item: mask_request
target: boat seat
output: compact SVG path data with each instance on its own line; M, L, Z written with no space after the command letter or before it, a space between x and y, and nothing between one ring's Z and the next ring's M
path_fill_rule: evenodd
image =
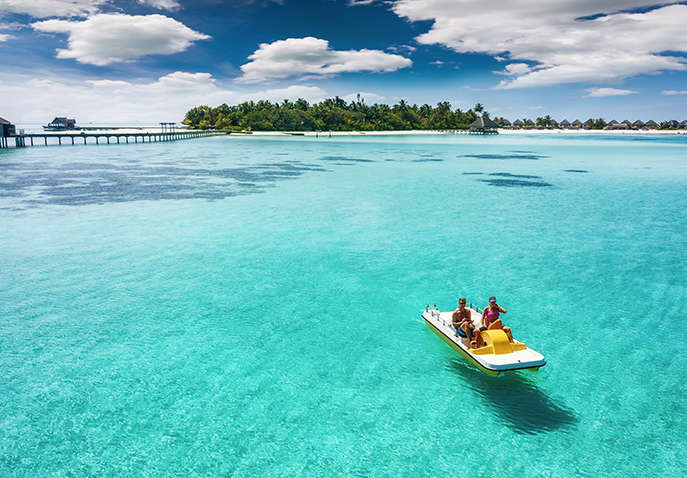
M492 329L480 332L485 343L485 346L476 349L472 349L471 352L478 355L485 354L490 354L501 355L511 353L519 350L523 350L527 348L524 343L511 343L503 330L499 329Z

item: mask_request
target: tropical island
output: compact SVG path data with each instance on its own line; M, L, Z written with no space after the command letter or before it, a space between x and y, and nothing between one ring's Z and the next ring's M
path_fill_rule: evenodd
M411 104L403 100L393 105L375 103L368 106L359 95L355 100L348 102L338 96L311 104L303 98L293 101L272 102L267 100L245 102L231 106L224 104L214 107L204 105L191 108L186 114L183 123L192 129L212 129L238 131L394 131L421 130L467 130L480 117L493 123L494 127L506 129L571 129L600 130L670 130L687 129L687 121L672 120L659 123L654 121L606 121L602 118L590 118L583 122L579 120L558 122L547 115L533 119L527 118L517 119L512 122L502 117L491 117L480 102L466 112L458 108L453 109L448 101L439 102L436 106Z

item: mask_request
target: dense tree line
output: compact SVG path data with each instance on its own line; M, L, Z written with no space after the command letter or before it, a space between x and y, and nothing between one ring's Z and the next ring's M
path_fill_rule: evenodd
M359 96L355 101L347 102L339 97L324 100L319 103L311 104L302 98L295 101L284 100L280 103L263 100L255 102L251 101L232 106L224 104L215 107L199 106L189 109L183 122L191 128L206 129L210 128L238 130L273 131L367 131L424 129L430 130L465 129L481 114L487 114L479 103L472 109L465 111L458 109L452 109L448 102L440 102L436 106L409 104L403 100L392 106L381 104L368 105Z

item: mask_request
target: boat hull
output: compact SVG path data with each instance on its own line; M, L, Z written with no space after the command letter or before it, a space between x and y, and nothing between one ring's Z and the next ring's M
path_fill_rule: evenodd
M427 326L447 344L484 373L491 375L498 375L502 373L520 370L537 370L546 364L544 357L537 352L516 341L518 350L510 353L487 354L481 349L470 349L465 342L455 335L455 331L450 324L450 318L451 312L445 312L434 316L430 310L421 314ZM473 322L477 327L481 318L477 312L471 310ZM488 331L482 335L487 334L493 331Z

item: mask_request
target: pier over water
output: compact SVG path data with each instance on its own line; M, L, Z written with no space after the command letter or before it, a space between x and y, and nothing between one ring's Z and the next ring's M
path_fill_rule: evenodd
M200 130L184 130L186 131L144 132L119 132L113 131L73 132L69 131L56 133L20 133L3 137L0 147L9 147L12 139L16 148L41 145L45 146L52 145L100 144L145 143L181 140L230 134L226 131Z

